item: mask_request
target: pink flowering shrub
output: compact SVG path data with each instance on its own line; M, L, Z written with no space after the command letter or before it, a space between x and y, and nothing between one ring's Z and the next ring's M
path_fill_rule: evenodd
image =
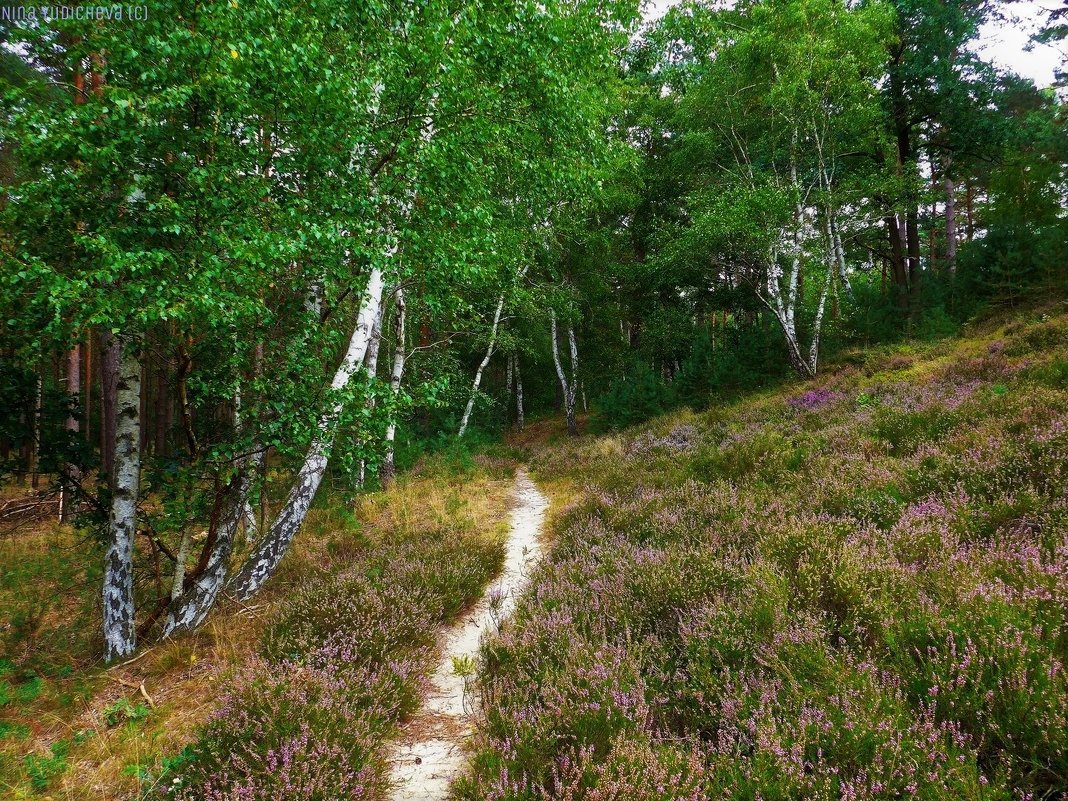
M763 397L637 430L616 461L582 441L540 451L534 466L547 477L569 476L584 492L556 522L556 545L500 638L484 645L480 684L485 722L470 774L455 789L465 801L755 799L1000 799L1061 797L1068 793L1068 389L1056 376L1068 353L1065 318L984 341L883 356L868 369L821 377L822 388ZM663 431L686 431L687 448L660 447Z
M221 705L192 747L188 764L164 794L185 801L327 801L384 798L387 790L380 748L393 734L396 722L417 708L440 625L478 597L503 560L502 544L448 530L430 530L408 540L371 542L342 575L317 578L298 588L265 630L260 658L240 668Z

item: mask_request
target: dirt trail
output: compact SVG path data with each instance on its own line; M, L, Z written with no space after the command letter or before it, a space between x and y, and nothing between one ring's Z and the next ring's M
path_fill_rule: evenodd
M462 771L465 763L465 743L474 730L474 720L464 699L465 679L454 672L454 660L476 661L480 640L485 632L494 633L501 621L510 615L515 603L541 553L538 539L548 502L523 469L517 472L515 492L516 505L512 512L503 571L489 586L480 601L452 627L444 632L441 660L430 680L430 688L423 706L406 725L392 755L392 801L433 801L446 799L451 781ZM468 706L478 702L468 697Z

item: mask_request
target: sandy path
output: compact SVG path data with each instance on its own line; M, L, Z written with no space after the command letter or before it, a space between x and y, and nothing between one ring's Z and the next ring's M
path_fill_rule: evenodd
M454 672L454 658L476 660L481 638L485 632L495 632L500 621L509 616L541 552L538 539L548 502L523 469L517 471L515 493L516 505L512 512L503 572L489 586L480 601L462 618L442 635L442 659L430 680L429 690L423 706L406 725L392 754L392 801L433 801L447 798L450 783L463 769L465 762L464 744L474 730L474 720L465 707L464 691L465 679Z

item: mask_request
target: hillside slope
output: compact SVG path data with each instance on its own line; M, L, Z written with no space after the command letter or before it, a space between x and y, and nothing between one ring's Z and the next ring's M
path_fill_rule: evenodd
M462 799L605 799L1050 798L1068 790L1068 332L1068 311L1063 304L974 332L966 339L888 349L847 358L817 379L707 412L675 414L621 435L542 447L533 462L538 478L566 487L576 497L555 520L556 543L502 638L484 647L481 686L487 720L471 776L456 792Z

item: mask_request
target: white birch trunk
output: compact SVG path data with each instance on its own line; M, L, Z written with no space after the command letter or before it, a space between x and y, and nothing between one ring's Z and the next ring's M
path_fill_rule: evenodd
M328 465L328 454L333 441L335 423L343 410L342 401L336 401L333 407L323 414L319 421L318 428L285 503L270 529L231 580L231 587L236 597L243 600L251 596L273 573L304 521ZM356 325L346 353L331 383L331 388L336 391L346 387L363 362L382 297L383 275L379 266L371 271Z
M377 376L377 365L381 339L381 333L385 304L380 302L377 316L375 318L366 355L366 369L369 382ZM363 488L366 480L366 470L367 462L365 458L361 458L359 468L358 485ZM374 395L370 394L367 400L367 407L372 410L376 404Z
M485 355L476 371L470 396L459 428L458 437L463 437L467 429L477 396L483 373L491 358L494 351L497 331L504 304L504 294L502 293L498 301L490 334L490 338Z
M830 232L838 277L841 284L850 298L854 295L848 276L843 244L836 216L833 209L828 208L828 224Z
M246 461L240 468L238 475L227 490L228 500L224 507L215 535L215 541L204 570L189 589L185 589L185 562L188 550L187 540L188 532L183 538L182 546L185 552L178 555L170 606L163 630L163 638L167 637L180 630L192 630L201 624L213 606L224 585L238 527L242 518L252 479L248 464Z
M79 503L78 499L77 486L80 476L76 465L68 464L66 469L67 475L61 486L59 518L60 523L69 521L77 510ZM67 353L66 384L67 393L71 398L75 411L80 403L81 371L81 346L79 342ZM79 421L75 414L71 414L66 421L66 428L72 435L76 435L80 429Z
M249 500L249 493L245 491L240 499L240 515L238 523L244 522L246 539L247 543L252 543L255 537L257 527L255 514ZM235 431L240 432L242 425L241 409L242 405L242 393L240 379L235 388L233 399L233 422ZM243 471L248 471L249 462L253 462L253 457L247 456L240 459L239 468Z
M521 374L519 357L517 353L514 357L516 396L517 420L517 431L523 431L525 423L524 414L523 388Z
M551 310L551 341L554 364L563 394L568 433L572 436L577 435L577 423L575 419L575 396L576 392L574 372L570 383L566 377L559 354L557 323L555 310ZM569 326L569 344L571 348L572 365L573 371L577 369L578 354L574 336L573 328Z
M140 417L141 367L136 341L120 335L117 340L121 352L117 379L115 441L115 468L109 525L110 541L105 559L103 591L103 621L106 662L129 656L136 647L135 610L133 592L133 551L136 532L140 474Z
M808 362L802 353L796 332L794 311L796 299L784 301L780 279L782 271L777 264L777 252L773 249L770 254L767 283L766 281L768 298L760 297L776 318L782 328L788 349L788 357L792 367L803 376L809 377L813 375ZM794 258L800 261L800 252L795 252ZM799 269L799 264L795 264L794 270Z
M179 600L184 590L184 584L186 572L186 565L192 541L192 530L187 526L180 542L180 546L175 559L175 572L173 577L171 593L170 595L172 603Z
M387 486L396 475L394 445L397 425L396 414L396 401L400 391L406 359L406 310L403 289L398 287L395 296L395 349L390 384L394 407L390 409L385 438L385 450L380 479L383 487Z
M812 339L810 344L808 364L807 365L809 373L814 376L817 372L818 360L818 352L823 318L826 306L826 301L829 294L836 264L836 260L833 253L834 247L833 238L829 238L827 268L824 285L822 289L813 326Z

